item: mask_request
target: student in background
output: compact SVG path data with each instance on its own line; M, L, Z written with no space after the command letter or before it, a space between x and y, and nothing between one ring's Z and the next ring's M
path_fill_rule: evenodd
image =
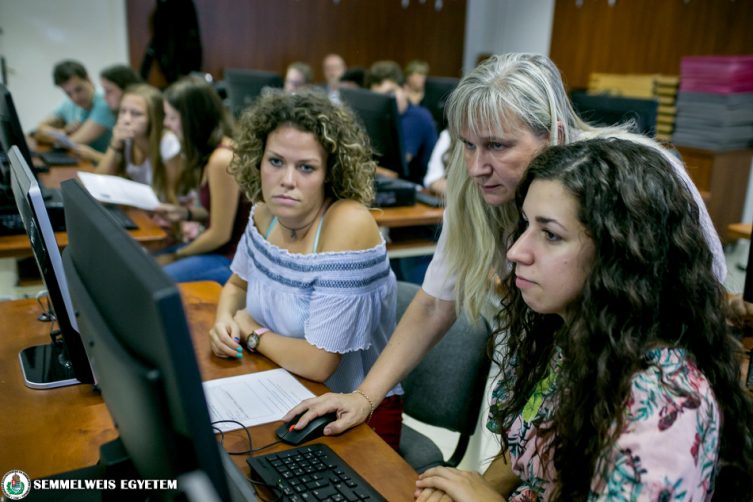
M287 68L284 83L284 90L290 93L297 92L310 85L313 79L313 74L310 66L302 62L293 62Z
M426 174L423 181L424 186L436 194L445 197L447 190L447 170L451 149L451 139L449 131L445 129L440 134L430 158Z
M111 135L111 130L115 122L115 117L105 101L103 95L96 90L88 75L87 71L81 63L71 60L65 60L55 65L53 72L53 80L56 86L60 87L68 97L52 114L38 125L34 135L37 140L55 143L55 135L64 134L73 143L90 145L97 152L104 152L108 146Z
M224 284L230 276L230 262L247 221L248 205L235 180L227 171L233 156L232 126L228 114L215 90L202 79L186 77L171 85L164 93L165 127L172 131L181 141L182 165L176 184L176 192L181 204L162 204L156 213L171 222L182 224L184 242L162 251L157 258L169 275L179 282L211 280Z
M138 73L129 66L120 64L116 64L103 69L100 73L100 81L104 94L104 98L107 103L109 108L117 114L120 101L126 88L134 84L143 83L143 80Z
M254 205L248 225L232 264L233 275L222 290L215 324L210 332L212 351L219 357L242 358L244 348L260 353L294 374L323 383L340 392L354 392L387 342L396 320L396 279L390 269L384 241L367 206L372 202L375 167L366 137L350 110L333 104L325 95L309 91L297 94L274 93L262 97L241 117L236 154L230 169ZM396 383L380 406L369 413L369 425L396 449L398 445L402 407L400 386Z
M453 324L461 308L470 319L493 318L499 304L498 281L507 277L510 267L505 257L508 243L503 237L512 233L517 226L519 214L514 202L514 193L531 160L548 145L566 144L595 137L616 137L648 146L663 155L691 192L698 210L705 243L713 256L712 268L718 280L726 276L725 254L701 197L680 161L650 138L628 132L628 127L595 128L582 121L573 110L556 66L547 57L535 54L511 53L489 58L463 78L447 102L448 125L453 146L449 164L447 204L441 235L423 284L400 321L388 345L359 388L375 403L410 371ZM359 397L346 394L327 394L296 406L283 419L288 420L298 413L309 410L298 423L297 428L304 427L312 417L336 411L339 419L325 427L324 434L335 434L364 421L369 409ZM499 458L486 471L491 479L505 464Z
M100 73L100 81L104 94L104 98L110 110L117 116L118 112L118 107L124 91L129 86L134 84L143 83L141 77L130 67L126 65L116 64L103 69ZM100 163L104 157L103 153L85 144L77 144L74 150L81 157L95 163Z
M408 99L413 105L419 105L423 99L424 95L424 89L427 76L429 72L429 66L427 62L420 60L412 60L406 65L404 70L405 80L404 88Z
M322 68L325 80L324 85L325 91L329 97L337 102L338 98L337 93L340 79L347 69L344 59L339 54L329 54L323 59Z
M426 173L429 159L437 139L437 132L432 116L427 109L410 103L403 88L403 75L399 65L393 61L380 61L373 64L370 68L367 76L368 86L373 92L392 95L396 98L403 132L406 159L409 167L409 180L417 184L421 184Z
M533 160L517 189L516 204L522 217L506 255L514 270L504 281L497 342L501 374L493 392L488 428L502 435L502 453L510 455L513 485L500 492L476 474L442 467L426 470L417 482L419 501L437 499L436 488L456 500L575 500L750 500L753 490L753 401L741 384L741 345L726 331L724 288L712 271L713 257L706 244L697 205L687 185L658 150L626 140L596 139L550 148Z
M164 128L164 107L162 93L157 89L147 84L130 85L122 96L117 120L109 147L97 167L96 173L124 176L138 182L153 186L160 199L167 202L176 203L175 184L180 171L181 162L180 155L181 146L177 136L170 130Z

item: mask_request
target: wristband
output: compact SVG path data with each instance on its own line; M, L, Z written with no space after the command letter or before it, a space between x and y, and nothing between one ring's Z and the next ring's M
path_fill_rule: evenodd
M353 392L352 390L352 394L358 394L362 396L368 403L370 408L370 412L368 417L366 421L367 423L370 422L375 410L375 407L373 401L361 390L357 388Z

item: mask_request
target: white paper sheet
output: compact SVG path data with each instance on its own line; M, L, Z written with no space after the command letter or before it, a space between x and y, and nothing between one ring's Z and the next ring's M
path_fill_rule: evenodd
M95 199L105 203L133 206L139 208L147 210L155 210L160 203L152 188L148 185L137 182L116 176L91 173L83 171L79 171L78 176L82 183Z
M72 141L70 137L63 132L58 130L51 130L47 133L54 138L57 143L67 148L72 149L76 147L76 143Z
M302 400L315 396L283 368L207 381L203 383L212 422L220 420L235 420L247 427L277 421ZM224 423L216 425L219 429L226 431L238 429L238 425Z

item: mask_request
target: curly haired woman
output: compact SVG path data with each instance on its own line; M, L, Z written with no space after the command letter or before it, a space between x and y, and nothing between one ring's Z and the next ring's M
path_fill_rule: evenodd
M421 491L418 500L500 500L503 495L509 500L750 500L753 488L753 402L741 384L740 345L726 330L724 288L712 270L713 255L705 241L699 210L689 189L659 150L629 140L596 139L550 148L532 161L517 190L516 203L522 218L508 242L507 258L514 270L506 279L497 340L503 373L494 391L488 428L500 434L511 475L505 488L493 487L476 474L443 467L427 470L417 484Z
M390 268L384 240L366 206L373 198L374 165L367 138L350 111L331 103L326 96L305 91L298 94L271 93L261 97L241 118L235 156L230 171L255 206L231 267L233 274L223 290L217 312L217 320L210 332L213 353L220 357L242 358L244 348L261 353L292 373L326 384L339 392L354 392L386 344L396 322L396 279ZM397 384L370 418L370 425L396 449L401 419L401 388Z

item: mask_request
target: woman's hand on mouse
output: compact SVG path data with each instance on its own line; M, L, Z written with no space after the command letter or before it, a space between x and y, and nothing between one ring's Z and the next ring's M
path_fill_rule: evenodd
M286 422L292 420L296 415L303 414L294 428L299 429L305 427L313 418L329 413L336 413L337 420L326 425L324 429L324 435L333 435L341 433L348 429L365 422L369 415L371 410L369 403L362 396L355 394L328 393L321 396L305 400L288 412L282 419Z

